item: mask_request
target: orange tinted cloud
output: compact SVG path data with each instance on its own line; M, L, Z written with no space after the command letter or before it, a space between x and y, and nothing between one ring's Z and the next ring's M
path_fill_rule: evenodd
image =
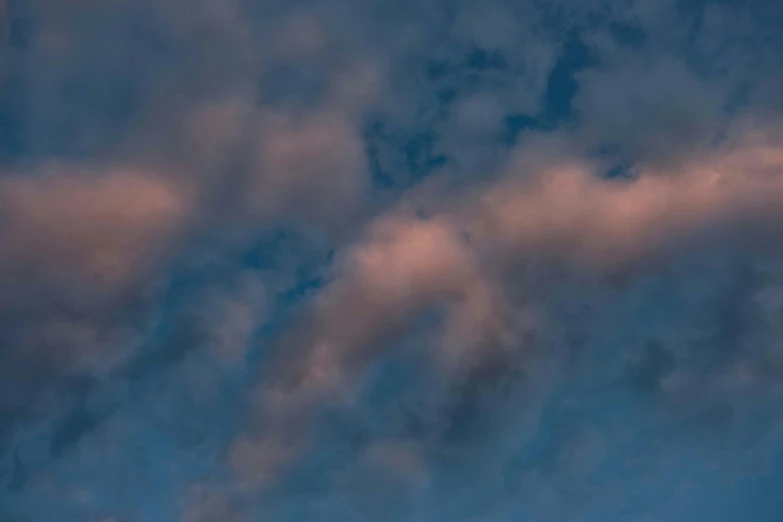
M533 162L534 172L523 172L513 163L506 174L487 189L471 192L456 206L430 218L419 218L403 210L384 216L371 225L363 239L345 253L334 280L318 298L308 319L296 329L302 334L294 337L295 380L274 383L263 391L260 415L277 428L252 444L264 448L283 446L289 449L274 466L278 473L301 449L309 412L320 403L350 397L364 370L411 319L431 306L444 305L437 353L446 375L457 376L474 361L495 357L497 346L523 350L521 333L536 326L530 321L536 316L511 305L507 294L517 291L503 286L512 270L528 259L555 258L581 270L605 270L624 263L640 261L685 238L738 222L766 222L783 211L783 180L778 147L753 145L719 150L681 167L681 171L648 172L636 181L608 181L596 177L588 162L551 159ZM253 466L242 465L243 474L253 474ZM282 442L296 440L296 448Z
M189 201L181 188L162 178L142 171L116 170L102 175L86 172L48 172L38 176L16 176L0 180L0 196L4 209L5 231L8 241L3 257L6 263L41 263L56 271L71 272L113 282L127 281L149 261L160 254L187 216Z
M522 256L556 252L579 263L587 264L595 268L627 262L656 252L670 242L722 225L741 224L747 221L766 222L783 200L783 163L780 148L771 146L752 146L712 153L669 170L660 172L645 172L636 181L616 182L599 179L586 164L567 162L536 172L533 180L519 181L512 177L482 195L476 232L491 242Z

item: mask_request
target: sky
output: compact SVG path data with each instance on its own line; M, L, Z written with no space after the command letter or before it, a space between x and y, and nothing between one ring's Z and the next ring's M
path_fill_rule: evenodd
M0 522L692 522L783 521L783 64L783 3L757 0L1 0L0 5Z

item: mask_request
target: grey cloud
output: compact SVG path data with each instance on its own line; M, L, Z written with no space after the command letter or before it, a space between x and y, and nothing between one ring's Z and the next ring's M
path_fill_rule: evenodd
M692 153L694 149L706 148L716 138L721 129L722 107L727 97L724 87L714 82L701 81L681 63L669 60L648 65L640 63L636 57L632 63L613 64L613 70L584 72L580 77L583 85L574 104L583 119L585 139L594 147L605 146L616 147L622 161L636 161L649 164Z

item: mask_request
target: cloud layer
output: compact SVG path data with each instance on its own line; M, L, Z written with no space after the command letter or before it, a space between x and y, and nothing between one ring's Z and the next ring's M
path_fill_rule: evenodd
M287 4L243 1L6 1L0 10L0 439L0 521L77 520L191 522L314 519L417 521L596 520L779 520L783 511L778 492L783 482L780 327L783 299L783 139L779 96L783 11L765 2L651 2L475 1L381 4L348 0Z

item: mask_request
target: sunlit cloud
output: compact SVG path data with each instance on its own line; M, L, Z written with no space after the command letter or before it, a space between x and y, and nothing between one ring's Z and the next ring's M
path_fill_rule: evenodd
M511 0L381 4L346 0L286 5L268 0L78 1L0 2L0 502L3 520L238 522L254 520L581 520L779 520L782 446L780 320L783 309L783 155L780 9L760 2L674 1L576 2Z

